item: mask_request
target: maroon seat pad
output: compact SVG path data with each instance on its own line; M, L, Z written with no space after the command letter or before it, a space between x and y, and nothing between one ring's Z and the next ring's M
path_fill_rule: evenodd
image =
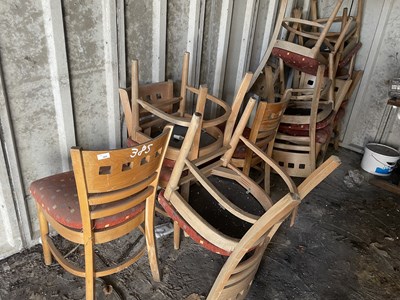
M329 127L326 127L316 131L316 142L321 144L325 144L331 134L331 126L327 126ZM283 128L279 128L278 132L293 136L309 136L309 131L291 129Z
M309 74L316 75L317 70L320 63L319 63L317 59L310 58L297 53L276 47L275 46L272 50L272 55L281 58L285 63L288 66L306 73Z
M68 171L70 172L61 173L37 180L32 183L30 187L30 192L36 201L50 216L63 225L73 229L82 230L82 222L75 180L73 171ZM144 202L132 208L112 216L97 219L93 221L95 230L102 229L115 226L135 217L145 209L145 204ZM110 204L97 205L100 208Z
M279 132L281 132L281 130L288 130L309 131L309 124L297 124L281 123L279 126ZM319 122L316 123L316 129L319 130L329 126L332 122L335 116L333 111L330 115L323 120Z
M244 159L246 154L247 147L240 139L232 157L238 159ZM251 128L247 127L245 127L242 134L247 140L250 136Z
M180 227L197 243L206 249L215 253L226 256L228 256L232 253L223 249L222 249L215 245L211 243L200 235L184 220L171 204L164 196L164 190L161 190L158 196L158 200L166 212L173 220L177 222Z

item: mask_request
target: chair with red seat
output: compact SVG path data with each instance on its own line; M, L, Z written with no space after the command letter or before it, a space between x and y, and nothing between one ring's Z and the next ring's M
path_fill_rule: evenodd
M212 95L208 94L208 90L206 86L201 86L197 89L189 85L187 81L188 77L189 53L186 52L183 60L182 73L181 92L179 97L171 98L167 98L162 95L154 100L151 100L155 97L148 97L146 93L154 83L143 86L139 85L138 76L138 66L137 61L133 61L132 76L132 96L130 101L129 98L128 90L120 89L120 98L124 111L127 127L131 128L127 142L128 145L134 145L139 142L143 135L150 135L157 134L164 125L169 123L175 125L173 136L170 142L163 165L159 185L165 187L169 179L173 167L178 154L191 119L191 115L186 110L186 101L188 94L195 97L196 106L195 111L203 115L207 102L215 104L222 111L221 115L213 119L202 120L202 124L197 134L190 156L192 159L210 154L220 148L223 144L223 140L227 138L232 132L232 127L234 124L252 77L251 73L246 74L236 94L231 108L226 102ZM226 127L226 132L222 132L217 126L226 122L230 125ZM176 103L178 105L175 109L169 105ZM157 94L154 89L152 94Z
M254 119L250 127L244 127L243 136L263 150L267 156L272 157L272 152L275 139L280 122L284 112L288 104L291 90L287 90L280 102L275 102L259 101L256 111ZM256 166L262 162L261 158L257 155L240 140L231 159L232 164L238 168L242 168L245 175L249 176L250 172L250 168ZM270 191L270 168L267 163L264 167L263 176L260 177L264 179L264 189L268 194Z
M34 181L29 188L36 202L37 206L45 264L50 265L53 258L70 273L86 279L86 299L95 299L95 278L106 276L117 272L131 265L147 252L154 281L160 281L154 232L154 218L155 198L161 166L167 148L167 144L172 132L172 127L168 126L160 136L135 147L115 150L91 151L74 148L70 151L74 171L58 174ZM95 245L111 242L129 233L144 224L144 233L146 244L134 255L119 263L98 270L95 265ZM83 245L85 262L83 268L66 259L53 242L49 234L49 224L62 237L74 243Z
M196 242L206 249L224 256L229 256L212 287L207 299L244 299L248 292L266 248L271 239L285 219L296 210L302 199L339 165L339 160L335 158L328 159L321 167L312 174L297 188L288 175L256 145L243 136L243 131L256 102L254 99L250 99L230 140L229 145L225 146L211 156L190 161L188 157L193 139L199 125L201 116L194 115L166 189L159 193L158 200L173 220L177 222L186 233ZM288 186L290 192L274 204L271 199L265 191L261 188L250 178L233 165L231 159L239 140L241 141L282 176ZM212 198L225 214L232 216L235 221L231 224L240 222L237 227L249 227L244 233L238 236L238 231L232 236L210 223L216 219L208 221L209 211L198 212L182 195L178 187L187 182L197 182ZM237 196L230 200L224 192L232 186L236 186L249 196L244 198L260 207L261 213L256 214L248 209L247 201L242 207L235 203ZM221 187L217 184L221 180L228 180L230 185ZM183 168L188 168L190 174L182 177ZM217 177L216 184L212 182L211 176Z

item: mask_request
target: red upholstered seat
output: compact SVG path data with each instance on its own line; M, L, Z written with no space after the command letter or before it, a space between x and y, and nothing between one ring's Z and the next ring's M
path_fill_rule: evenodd
M327 127L320 129L316 131L316 142L321 144L325 144L325 143L328 139L331 133L331 126L327 126ZM283 128L284 129L279 128L278 132L293 136L308 136L310 132L303 130L299 130Z
M240 140L233 154L233 158L244 159L246 154L246 150L247 148L244 143ZM242 135L247 139L249 138L251 130L251 128L245 127L245 128Z
M279 127L279 132L294 130L297 131L309 131L309 124L295 124L281 123ZM332 112L328 117L321 121L316 123L316 130L319 130L324 128L330 125L335 116L334 112Z
M197 243L206 249L218 254L228 256L232 253L218 247L202 237L183 219L170 203L169 201L165 199L164 194L164 190L161 190L158 196L158 201L163 207L166 212L173 220L177 222L182 229Z
M82 223L76 185L73 171L68 171L70 172L61 173L37 180L31 184L30 189L31 194L39 205L44 208L49 215L58 222L70 228L81 230L82 228ZM94 229L102 229L115 226L124 222L129 219L133 218L145 209L145 204L144 202L132 208L110 217L101 218L94 221ZM97 206L99 208L105 205L105 204Z
M297 53L286 50L280 48L274 47L272 50L272 55L281 58L285 63L287 65L295 69L299 70L308 74L316 75L319 63L318 60L307 57Z
M288 66L306 73L309 74L316 75L318 67L320 63L317 59L314 59L300 54L276 47L272 48L272 55L281 58ZM339 62L338 67L340 69L344 68L350 61L353 56L357 54L360 49L362 45L361 43L357 43L347 54L346 56L342 57ZM324 76L328 76L329 68L326 68Z

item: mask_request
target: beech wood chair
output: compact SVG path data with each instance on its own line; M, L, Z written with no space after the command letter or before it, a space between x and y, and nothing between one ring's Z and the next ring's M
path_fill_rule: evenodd
M233 134L229 145L208 156L191 161L187 158L197 129L200 125L201 116L197 114L194 115L169 182L166 188L159 193L158 199L165 210L181 227L191 238L205 248L216 253L229 257L219 274L209 294L207 299L244 299L250 287L268 243L287 216L295 212L302 199L338 166L340 162L337 157L332 157L313 173L297 188L289 176L256 145L245 138L242 134L256 101L254 99L250 99ZM195 211L180 193L178 187L184 183L197 181L218 203L228 213L233 215L244 222L250 224L250 229L240 238L230 236L222 232L206 221L204 216ZM249 148L279 173L287 184L290 192L274 204L266 192L240 170L231 164L231 158L239 140L243 141ZM260 216L239 207L226 197L218 187L211 183L209 177L211 175L232 180L253 196L255 200L263 209L264 213ZM182 172L186 166L191 173L182 177Z
M250 127L245 127L243 134L248 140L258 146L267 156L272 157L272 152L275 139L280 122L289 100L291 94L291 90L287 90L280 102L271 103L266 101L259 101L258 104L254 119ZM242 168L245 175L249 176L251 167L253 167L261 163L262 159L257 155L240 140L232 156L231 162L235 167ZM264 168L263 174L265 191L269 194L270 190L270 168L268 164Z
M109 275L120 271L134 263L147 252L152 275L155 281L160 281L160 276L157 258L156 241L154 235L154 220L155 198L161 166L172 131L172 126L167 126L162 134L156 138L132 148L114 150L94 151L82 150L74 147L71 151L73 171L53 175L33 182L30 187L30 191L36 202L37 206L45 264L50 265L53 257L67 271L77 276L86 278L86 299L95 299L95 278ZM129 233L136 228L140 228L143 223L146 243L135 255L126 258L123 262L101 269L95 268L95 245L111 242ZM83 268L66 259L53 242L49 234L49 224L64 238L74 243L83 245L85 262Z
M294 9L292 17L287 17L288 0L281 0L275 27L269 46L255 72L250 86L251 88L272 55L281 58L288 66L306 73L315 75L320 64L326 65L326 75L333 82L336 76L337 71L343 69L348 65L348 78L351 77L352 68L354 68L355 56L361 46L359 38L360 33L363 4L363 0L358 0L357 14L354 16L348 16L348 9L344 7L342 16L337 15L343 1L337 1L328 18L318 18L317 11L317 1L312 1L311 5L310 20L302 19L302 13L300 9ZM330 92L331 101L333 96L333 89Z
M252 77L252 73L247 73L244 77L242 82L236 94L231 108L226 102L208 93L207 87L203 85L198 89L188 85L187 81L189 60L189 54L187 51L184 56L182 71L182 80L180 97L172 98L163 97L160 92L157 101L148 101L152 97L147 97L140 92L150 88L141 89L138 80L138 71L137 62L133 61L132 76L132 97L130 101L128 90L120 89L120 97L128 127L132 128L128 138L127 144L131 146L135 145L143 134L149 134L153 131L157 132L159 127L169 123L176 125L165 157L159 183L161 187L165 187L169 179L173 167L178 154L191 119L191 114L186 113L186 100L189 93L197 97L195 111L203 114L207 102L213 103L223 111L221 115L214 119L202 120L201 125L196 136L190 156L193 159L204 156L219 149L232 133L234 124ZM171 104L179 103L178 109L171 112ZM227 124L223 133L218 127L224 123ZM147 122L149 116L153 116L153 119ZM140 115L145 116L145 120L141 120ZM156 94L153 89L153 94Z

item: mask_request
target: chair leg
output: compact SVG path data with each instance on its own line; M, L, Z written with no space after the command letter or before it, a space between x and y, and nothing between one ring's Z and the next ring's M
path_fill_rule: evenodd
M86 300L96 299L95 298L95 282L94 261L94 252L93 248L94 246L93 233L85 233L88 232L84 230L84 243L85 265L85 272L86 294Z
M177 222L174 222L174 249L177 250L180 248L180 241L181 231L179 226ZM182 197L187 201L188 201L190 189L190 183L186 183L180 187Z
M153 277L153 281L160 282L160 273L158 264L158 260L154 230L154 217L155 213L154 209L155 205L155 197L151 197L146 200L145 221L145 236L148 256L150 268Z
M266 163L264 163L264 189L267 194L270 195L270 166Z
M49 229L48 223L44 215L41 207L40 207L38 203L37 206L38 216L40 229L42 244L44 259L44 261L46 265L50 265L52 262L52 257L50 249L47 240Z
M174 222L174 248L175 250L179 250L180 246L180 238L181 234L179 233L181 233L180 228L177 222L175 220Z

